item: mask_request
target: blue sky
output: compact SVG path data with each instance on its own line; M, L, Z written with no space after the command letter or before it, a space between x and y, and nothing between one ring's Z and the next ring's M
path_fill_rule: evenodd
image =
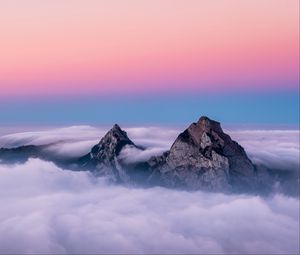
M209 93L195 93L169 94L128 95L106 96L92 96L61 98L63 97L47 98L24 98L5 100L0 101L0 124L60 124L109 124L117 122L122 124L185 124L196 120L202 115L206 115L223 123L240 124L274 124L299 125L299 91L281 92L276 92L270 93L269 91L265 93L245 92L215 94Z

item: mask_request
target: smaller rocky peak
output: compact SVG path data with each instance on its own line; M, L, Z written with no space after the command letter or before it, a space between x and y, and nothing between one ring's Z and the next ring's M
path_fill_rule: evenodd
M106 134L94 148L93 147L92 153L101 151L105 152L109 152L114 155L111 156L117 156L121 150L125 145L134 145L134 144L128 137L126 132L122 130L118 124L114 124L114 125Z
M113 126L104 137L104 138L107 137L113 136L114 137L127 140L131 140L128 137L126 132L122 130L118 124L114 124Z
M126 181L127 177L123 169L122 163L118 159L119 154L124 147L127 146L137 147L128 137L126 132L121 129L119 125L115 124L105 135L91 150L91 152L84 156L79 159L80 165L95 172L100 175L109 176L112 180L119 181Z
M112 128L111 127L111 131L118 132L122 132L122 130L118 124L114 124Z

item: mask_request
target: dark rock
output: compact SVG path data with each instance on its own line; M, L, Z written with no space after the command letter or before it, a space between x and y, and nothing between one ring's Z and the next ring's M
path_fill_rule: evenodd
M30 158L38 158L44 160L53 162L57 165L63 168L68 168L72 169L71 165L79 159L75 158L77 159L62 156L52 152L48 148L55 144L47 144L43 145L25 145L17 147L9 148L0 148L0 163L11 164L18 163L22 163L26 162ZM74 168L73 170L79 170Z
M23 146L22 146L14 148L0 148L0 159L2 163L20 163L25 162L29 157L33 158L40 157L43 146L27 145Z
M124 170L122 162L118 158L121 151L125 146L131 146L139 149L128 137L126 132L121 129L116 123L111 130L101 139L99 143L92 148L90 153L82 157L79 161L80 166L92 170L95 174L108 177L112 180L118 182L128 182L129 178L125 170Z

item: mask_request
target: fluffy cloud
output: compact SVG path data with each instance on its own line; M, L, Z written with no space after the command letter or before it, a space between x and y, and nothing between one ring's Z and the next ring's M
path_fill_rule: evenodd
M0 253L60 253L169 253L226 253L295 254L299 253L299 200L278 194L265 198L257 196L216 194L212 193L179 191L162 188L139 189L131 187L117 186L108 184L105 179L96 178L87 172L74 172L60 169L53 164L36 159L31 159L24 164L10 166L0 165L0 198L2 202L0 213L0 234L1 238Z
M298 130L244 130L240 131L228 131L232 138L240 143L245 149L248 155L255 163L259 163L264 164L270 167L284 169L299 170L299 152L300 154L299 145L299 136L300 134Z

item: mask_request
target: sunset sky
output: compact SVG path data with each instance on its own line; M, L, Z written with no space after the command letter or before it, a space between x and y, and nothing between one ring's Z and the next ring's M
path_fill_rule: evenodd
M72 122L108 122L120 119L130 122L161 121L185 122L202 114L209 114L221 120L231 122L298 123L299 89L299 0L293 0L193 0L154 0L150 1L136 0L111 1L71 0L29 0L25 1L3 0L0 3L0 123L6 122L61 121Z

